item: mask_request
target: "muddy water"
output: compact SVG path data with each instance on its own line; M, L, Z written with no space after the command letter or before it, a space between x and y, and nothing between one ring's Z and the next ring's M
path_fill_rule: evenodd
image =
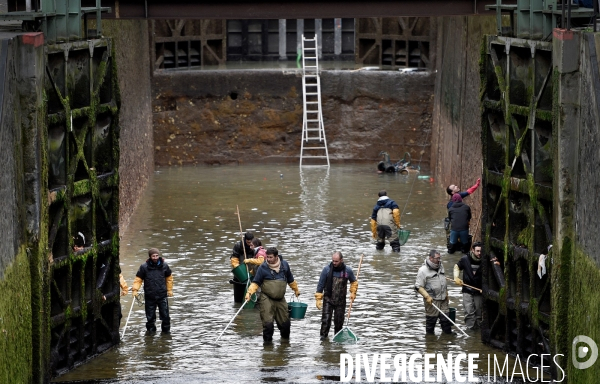
M145 336L145 310L135 304L122 344L58 380L111 379L133 382L155 380L162 382L260 381L269 382L319 382L339 377L340 353L437 353L458 352L481 353L478 374L487 373L487 354L497 352L479 342L479 334L471 333L472 337L442 335L438 324L437 335L425 337L423 302L412 290L417 271L429 249L445 249L445 239L442 225L447 197L443 188L427 179L417 179L415 175L377 175L374 165L335 165L329 170L311 167L300 172L296 165L277 166L203 167L162 169L155 174L127 231L121 235L121 269L130 285L138 267L146 259L148 247L158 247L173 270L175 297L170 300L172 335ZM229 255L239 233L236 204L240 210L243 230L251 230L268 246L276 246L290 265L301 292L300 300L309 304L306 319L292 321L292 335L289 344L281 343L276 330L273 346L263 348L259 315L256 309L244 309L218 343L214 341L240 306L233 301ZM361 338L357 345L339 345L330 341L319 342L320 314L315 307L314 294L320 273L334 250L342 250L346 263L356 271L360 254L364 253L357 298L352 312L350 327ZM403 211L402 225L412 233L408 242L397 255L387 245L384 251L376 251L369 232L369 217L380 189L386 189ZM462 325L462 307L459 289L450 285L451 306L458 308L457 318ZM449 276L460 255L443 254L442 260ZM132 302L130 295L122 301L123 311L122 330Z

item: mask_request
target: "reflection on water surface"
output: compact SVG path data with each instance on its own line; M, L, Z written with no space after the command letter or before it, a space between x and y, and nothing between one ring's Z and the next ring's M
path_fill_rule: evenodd
M173 270L175 298L171 300L172 335L145 336L144 307L134 306L124 339L120 345L101 356L63 376L59 380L117 379L129 382L207 382L211 381L318 382L333 380L340 375L340 353L375 353L480 353L479 374L487 373L487 354L497 352L480 343L478 333L471 337L438 335L425 338L423 303L412 290L417 271L429 249L445 250L445 237L442 224L447 197L442 187L425 179L415 179L416 175L375 174L375 165L335 165L328 171L323 168L305 168L301 173L296 165L261 165L230 167L199 167L162 169L155 174L127 230L121 234L121 269L130 286L140 264L146 260L148 247L158 247ZM229 255L240 231L235 205L239 206L243 229L252 231L268 246L276 246L289 263L301 291L300 300L309 304L306 319L293 321L290 344L282 344L276 329L273 346L263 347L258 310L244 309L217 344L215 340L240 306L233 301ZM330 341L319 342L320 315L313 297L321 270L329 261L333 250L342 250L346 263L356 270L361 252L365 255L359 279L358 296L352 310L350 328L361 338L357 345L339 345ZM387 245L384 251L376 251L369 231L369 218L380 189L386 189L402 210L402 226L412 232L408 243L395 255ZM457 319L462 324L462 301L459 288L450 285L451 306L458 307ZM447 255L442 252L444 267L450 272L461 255ZM123 300L123 326L131 305L131 296Z

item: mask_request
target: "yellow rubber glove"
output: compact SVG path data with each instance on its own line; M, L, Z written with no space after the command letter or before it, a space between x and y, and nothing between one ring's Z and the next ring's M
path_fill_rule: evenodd
M392 214L393 212L393 219L397 227L400 228L400 210L396 208L397 209L393 209Z
M233 269L240 265L240 263L239 258L235 257L231 257L230 259L230 263L232 268Z
M352 282L349 289L350 293L350 299L352 303L355 300L357 292L358 286L358 281L353 281L355 282Z
M297 283L298 282L294 281L288 284L290 287L295 293L295 294L297 298L300 294Z
M317 309L322 310L323 304L323 293L316 292L315 294L316 304Z
M245 259L244 262L246 264L255 265L259 265L263 263L264 261L264 257L262 256L257 257L259 258L255 258Z
M427 304L431 305L433 301L432 297L428 294L424 287L420 287L418 290L418 291L425 299L427 303Z
M132 288L132 294L135 298L138 294L138 292L141 287L143 280L140 278L136 276L133 283Z
M171 275L165 278L165 279L167 291L167 296L169 297L173 297L173 276Z
M119 281L121 290L120 292L120 296L124 296L127 295L128 290L128 286L122 274L119 274Z
M255 293L258 289L259 287L256 283L252 283L249 287L246 293L245 298L246 301L250 301L251 299L251 295Z
M373 239L377 239L377 224L376 220L372 219L371 218L370 223L372 233L372 237Z

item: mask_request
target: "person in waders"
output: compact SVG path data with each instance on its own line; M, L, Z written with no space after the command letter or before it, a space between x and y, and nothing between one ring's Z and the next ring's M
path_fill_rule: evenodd
M253 257L254 253L253 249L251 248L252 240L254 239L254 235L250 232L246 232L244 235L244 246L241 240L236 242L233 247L232 253L230 257L230 262L232 269L237 267L245 261L245 257ZM245 253L243 252L245 247Z
M398 236L398 230L400 227L400 211L396 202L388 197L386 191L383 190L378 193L379 198L373 209L370 223L371 223L372 238L376 240L376 250L383 250L385 246L385 240L389 239L390 245L394 252L400 252L400 242Z
M291 326L285 294L287 285L292 289L297 298L300 294L297 283L294 279L288 263L280 257L276 248L273 247L266 250L266 262L259 266L255 275L252 283L248 289L245 298L248 302L253 294L261 287L261 294L259 299L260 313L263 329L263 339L265 344L271 344L274 331L274 322L276 322L282 339L288 340L290 336Z
M246 258L244 262L248 267L249 273L254 276L258 267L263 263L266 255L266 249L262 245L261 240L256 237L254 237L251 242L251 248L253 253Z
M481 257L482 243L478 242L473 244L472 250L466 255L464 255L454 267L453 273L455 283L462 286L463 304L465 313L464 320L468 329L472 330L476 330L480 327L482 319L482 296L480 292L463 285L463 283L481 289L482 285L482 280L480 267L481 263ZM463 276L464 282L460 277L460 271L463 271Z
M327 338L331 326L332 318L334 318L334 335L338 333L343 327L346 305L347 282L350 281L350 301L353 302L356 297L358 282L351 268L345 265L343 261L343 254L338 251L333 253L331 263L323 269L320 277L315 295L317 309L322 310L322 317L320 333L321 342Z
M155 248L150 248L148 252L149 256L145 263L141 265L137 273L132 286L132 295L136 297L143 282L144 285L144 293L145 309L147 320L146 326L148 333L152 333L156 332L156 310L158 306L161 323L161 329L163 333L170 333L170 320L167 296L173 297L173 280L172 273L168 265L159 254L159 250Z
M451 328L451 322L434 307L432 303L449 316L449 298L445 273L441 258L440 252L431 249L429 256L425 261L418 271L415 285L415 289L423 296L424 300L426 319L426 334L434 334L435 326L439 317L443 333L448 334L454 334Z

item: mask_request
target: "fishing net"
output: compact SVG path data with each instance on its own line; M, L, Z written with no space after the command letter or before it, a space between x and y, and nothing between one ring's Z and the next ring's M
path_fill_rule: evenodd
M347 327L345 327L336 334L335 335L333 339L334 342L343 343L355 343L358 341L358 337Z
M406 230L398 230L398 235L399 241L401 246L405 244L407 241L409 237L410 233L410 231Z

